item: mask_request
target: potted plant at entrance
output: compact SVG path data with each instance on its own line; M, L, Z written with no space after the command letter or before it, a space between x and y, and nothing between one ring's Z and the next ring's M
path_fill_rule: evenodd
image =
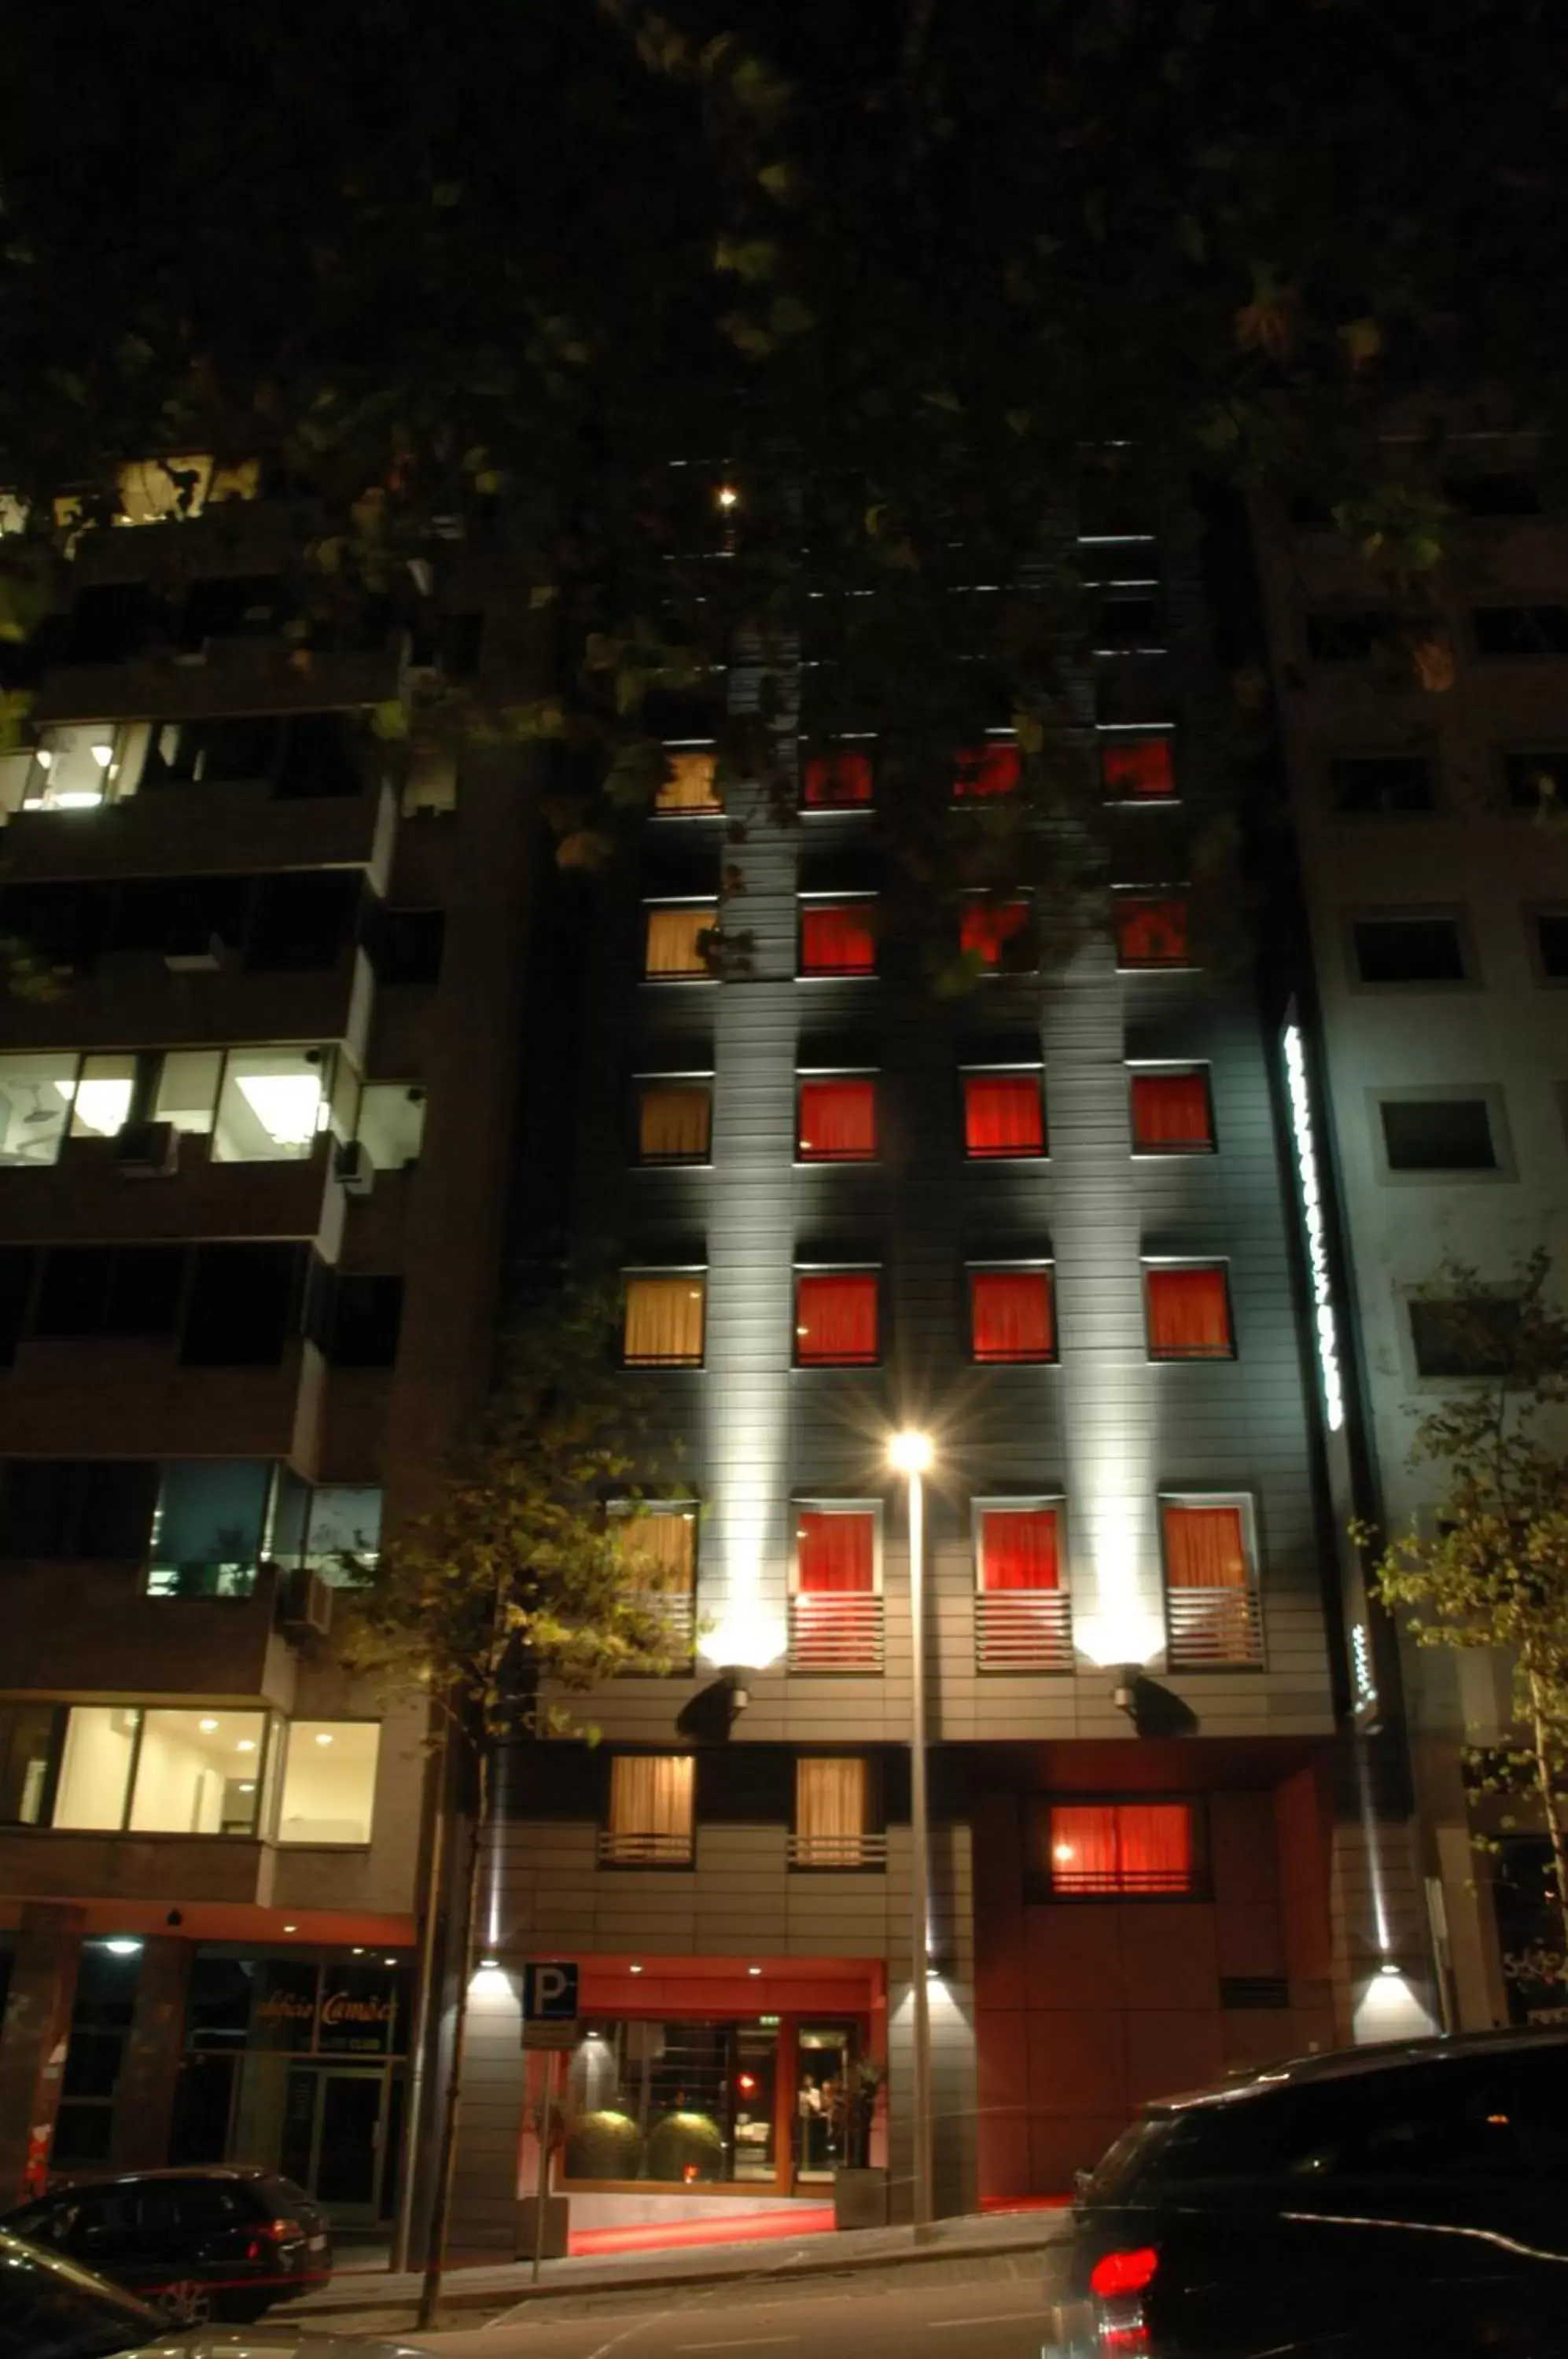
M871 2136L877 2099L886 2075L881 2063L862 2058L849 2070L845 2126L846 2160L834 2171L833 2189L835 2228L852 2229L887 2225L888 2218L888 2176L886 2167L870 2164Z

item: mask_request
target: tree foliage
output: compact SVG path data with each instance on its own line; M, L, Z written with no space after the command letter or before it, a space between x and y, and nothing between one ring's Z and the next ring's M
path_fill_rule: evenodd
M1564 1795L1568 1788L1568 1318L1552 1298L1551 1259L1543 1250L1533 1255L1506 1301L1485 1291L1473 1270L1452 1266L1441 1275L1439 1298L1459 1354L1483 1372L1457 1386L1420 1419L1411 1463L1434 1470L1434 1494L1410 1529L1389 1541L1376 1570L1377 1591L1419 1646L1504 1650L1513 1660L1516 1727L1505 1743L1472 1754L1473 1783L1486 1793L1530 1796L1552 1847L1553 1906L1564 1927L1554 1973L1568 1976L1568 1850Z

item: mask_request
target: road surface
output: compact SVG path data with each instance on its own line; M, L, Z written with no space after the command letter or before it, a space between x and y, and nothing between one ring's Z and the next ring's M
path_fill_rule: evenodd
M955 2282L949 2264L878 2270L847 2277L833 2287L729 2284L648 2294L639 2304L630 2293L614 2308L563 2317L554 2304L521 2309L485 2325L401 2338L444 2359L1039 2359L1041 2331L1039 2262L1019 2256L982 2268L972 2263Z

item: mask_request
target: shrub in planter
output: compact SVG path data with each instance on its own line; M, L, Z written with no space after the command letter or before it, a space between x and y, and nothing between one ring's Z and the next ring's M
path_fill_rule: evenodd
M624 2180L638 2177L642 2159L642 2137L637 2123L622 2113L606 2108L577 2116L568 2127L565 2147L565 2171L567 2178Z
M661 2117L648 2136L645 2174L651 2180L677 2181L716 2180L722 2176L724 2158L722 2133L710 2116L691 2112L675 2112Z

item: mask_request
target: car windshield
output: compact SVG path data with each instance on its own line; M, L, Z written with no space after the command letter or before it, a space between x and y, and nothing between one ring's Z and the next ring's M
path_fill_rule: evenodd
M0 2359L112 2359L143 2349L158 2332L160 2322L155 2314L71 2266L5 2237L0 2240Z

